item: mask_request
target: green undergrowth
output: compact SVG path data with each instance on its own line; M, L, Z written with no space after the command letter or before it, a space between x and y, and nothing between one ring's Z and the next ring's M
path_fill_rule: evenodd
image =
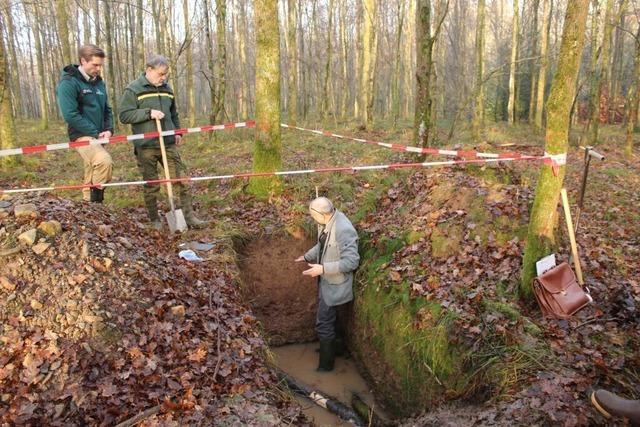
M371 246L371 240L365 237L362 241L363 262L358 272L354 311L353 338L358 359L364 366L366 375L371 378L377 395L382 397L386 407L396 416L407 416L423 410L429 410L448 400L464 399L475 402L501 398L517 387L521 378L545 367L542 362L548 358L549 351L539 338L540 330L530 319L523 315L517 305L506 298L505 284L498 284L495 299L483 300L477 307L477 321L482 333L475 342L461 339L457 313L448 309L435 300L429 300L421 296L411 296L409 282L390 283L386 278L386 270L395 252L402 249L413 236L408 233L404 238L380 240L376 246ZM514 329L506 331L497 326L506 322Z
M506 203L513 185L508 171L475 168L467 173L475 183L467 187L458 185L451 175L437 179L434 185L424 184L430 189L417 195L419 216L399 207L393 209L395 220L382 231L382 235L361 231L361 265L357 274L354 308L353 339L356 355L373 384L376 393L395 416L406 416L436 407L446 401L463 399L474 403L503 398L517 391L523 378L542 369L549 369L549 348L544 344L539 327L522 313L516 301L514 281L484 281L469 288L460 283L446 284L429 266L441 262L449 262L463 252L464 246L475 245L479 254L490 253L498 248L507 247L516 239L522 240L526 234L526 220L516 220L507 214L493 213L490 207ZM394 182L388 181L366 195L354 217L357 222L366 217L366 222L387 211L376 213ZM420 287L451 286L449 298L442 300L429 293L413 292L414 279L407 279L404 271L410 271ZM484 293L476 300L469 292L477 287ZM437 218L431 226L425 227L423 218ZM465 266L452 261L449 269ZM422 251L405 250L416 244Z

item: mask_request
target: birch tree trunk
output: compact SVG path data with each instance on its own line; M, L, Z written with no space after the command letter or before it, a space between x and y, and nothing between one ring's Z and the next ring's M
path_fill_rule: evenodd
M474 113L472 127L473 138L476 143L480 143L482 139L481 135L484 125L484 101L483 78L484 71L483 66L484 62L484 48L485 42L484 38L485 16L485 0L478 0L476 27L476 42L475 46L476 68L476 73L474 93L475 103Z
M576 84L584 43L586 22L589 4L588 0L574 0L568 2L557 67L547 105L547 123L545 135L545 152L554 155L566 154L568 148L569 120L570 112L576 89ZM550 165L543 165L539 176L531 213L523 261L522 278L519 290L522 298L532 299L531 281L535 275L535 264L538 259L551 253L555 247L554 229L557 222L557 207L565 173L565 165L558 166L556 175Z
M514 0L514 11L512 27L512 41L510 63L509 86L508 115L508 124L514 124L516 117L516 73L518 54L519 15L519 0Z
M542 130L543 126L544 103L546 84L546 78L548 70L549 58L548 40L549 40L550 25L551 19L550 20L551 13L550 0L543 0L543 13L542 30L540 48L541 63L538 72L538 78L536 102L535 117L535 125L538 130Z
M278 0L255 0L254 4L256 41L256 116L255 143L253 165L254 172L273 172L279 170L281 166L280 97L280 40L278 20L278 5ZM276 177L259 177L251 179L248 189L250 193L262 198L266 198L272 195L280 193L282 186L280 180Z

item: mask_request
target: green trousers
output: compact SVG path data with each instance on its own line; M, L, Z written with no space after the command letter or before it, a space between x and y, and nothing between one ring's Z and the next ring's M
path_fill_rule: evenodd
M159 180L158 167L163 165L161 151L159 147L143 147L135 150L138 167L145 181ZM166 147L167 162L171 179L179 178L186 176L186 168L175 145L170 145ZM151 222L159 219L157 204L157 200L161 185L155 184L149 185L145 184L143 187L144 200ZM192 200L188 189L186 183L173 182L173 186L176 208L182 209L186 214L192 212ZM164 172L161 178L164 179Z

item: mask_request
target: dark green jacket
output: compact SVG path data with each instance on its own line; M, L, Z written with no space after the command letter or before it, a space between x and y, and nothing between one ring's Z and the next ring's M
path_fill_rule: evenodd
M162 111L165 115L161 122L163 131L176 129L180 127L179 120L172 88L166 83L158 87L151 85L143 73L139 78L128 85L120 101L119 110L119 118L122 123L132 125L132 133L136 134L157 131L156 122L149 117L152 109ZM133 140L136 148L149 147L158 147L158 138ZM163 138L166 146L176 143L174 136L167 136Z
M105 84L100 76L90 82L85 79L78 69L78 65L73 64L65 67L61 74L61 79L56 90L58 104L62 115L68 126L69 139L74 140L84 136L91 136L97 138L99 133L107 130L113 132L113 123L112 110L109 104Z

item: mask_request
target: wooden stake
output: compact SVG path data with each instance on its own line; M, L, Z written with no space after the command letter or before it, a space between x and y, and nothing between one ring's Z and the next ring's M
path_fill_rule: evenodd
M579 283L582 287L584 285L580 261L578 254L577 246L575 238L574 229L571 216L567 193L566 188L561 188L561 194L565 217L570 239L572 255L573 257L576 274Z

